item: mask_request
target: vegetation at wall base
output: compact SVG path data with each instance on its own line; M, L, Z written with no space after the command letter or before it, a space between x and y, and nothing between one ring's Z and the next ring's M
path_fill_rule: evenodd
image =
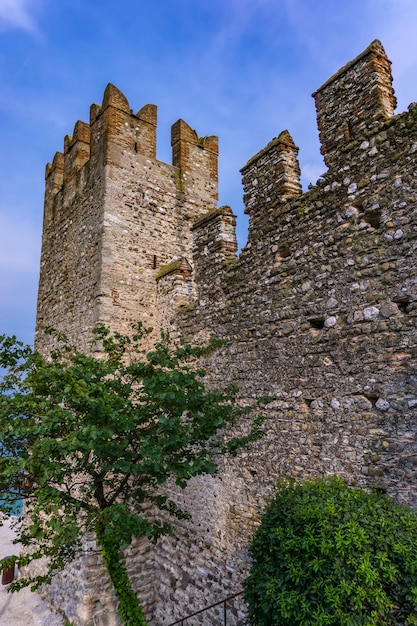
M225 430L243 414L235 400L236 390L215 391L205 387L199 359L219 346L214 342L205 348L186 346L173 349L166 336L147 353L141 348L146 330L137 323L131 335L113 334L103 325L93 331L94 348L99 352L98 358L75 350L63 335L52 333L56 346L47 358L12 337L0 336L0 367L6 371L0 383L0 512L10 515L17 500L25 500L25 521L19 528L18 540L24 548L21 555L0 562L0 568L26 565L43 557L47 557L48 569L43 575L24 576L10 585L12 592L28 585L33 589L51 581L53 575L81 553L85 534L94 531L119 602L119 615L126 626L145 625L140 603L132 590L121 551L135 537L146 537L155 542L160 535L171 532L173 519L186 519L189 515L168 498L163 487L167 481L183 488L193 476L216 473L218 455L246 445L260 436L260 418L255 419L248 435L226 438Z
M277 486L275 497L268 506L254 535L250 550L253 562L250 574L245 583L245 598L248 604L251 623L257 626L415 626L417 622L417 512L397 504L380 490L370 491L348 486L343 480L335 477L307 480L298 484L291 479L282 479Z

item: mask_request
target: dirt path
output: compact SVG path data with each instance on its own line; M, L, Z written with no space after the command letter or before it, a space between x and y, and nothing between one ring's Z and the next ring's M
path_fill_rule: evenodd
M53 613L52 613L48 606L37 593L32 592L27 588L12 594L7 592L7 585L0 585L0 626L64 626L63 618ZM10 521L6 520L3 526L0 527L0 558L18 553L18 546L13 544L14 534L10 526Z

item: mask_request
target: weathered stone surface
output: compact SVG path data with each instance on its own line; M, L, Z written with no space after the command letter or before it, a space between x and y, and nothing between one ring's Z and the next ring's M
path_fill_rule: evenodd
M229 343L210 357L206 365L209 384L238 384L242 403L258 411L257 399L263 399L266 435L255 445L232 458L221 458L218 476L194 479L184 491L170 490L170 495L193 515L193 521L178 523L174 536L165 538L155 547L141 544L128 550L130 573L152 624L167 624L239 590L248 567L247 544L277 478L284 474L296 477L339 474L352 484L377 485L408 505L417 506L417 156L417 125L415 104L408 112L393 116L395 101L391 84L390 64L377 41L323 85L315 95L323 154L329 169L309 192L301 194L296 146L286 130L243 167L246 210L250 218L248 245L236 257L235 218L228 207L215 208L217 141L199 138L182 120L173 127L174 168L148 156L154 137L153 116L135 117L109 102L105 112L92 111L89 159L74 173L86 153L86 127L78 127L84 141L73 166L65 167L74 144L48 168L38 322L58 326L81 343L95 321L104 321L123 331L130 320L140 319L156 327L162 323L178 340L205 341L212 336L229 338ZM93 563L89 586L81 589L76 601L99 596L98 563ZM235 600L235 615L244 610L240 600ZM245 432L246 423L236 425L236 432ZM134 142L135 132L145 144Z
M157 276L159 269L174 259L192 260L192 240L191 227L196 219L217 206L217 137L205 137L201 139L181 120L172 127L173 166L156 160L156 107L147 104L137 115L132 114L126 99L116 87L110 85L106 88L102 108L93 105L90 125L78 121L72 138L66 138L64 154L57 153L52 164L47 166L43 239L38 303L37 328L49 325L66 332L80 347L87 348L91 329L98 321L126 331L131 322L141 319L147 327L160 328L163 307L157 301ZM37 347L43 349L42 334L37 332Z

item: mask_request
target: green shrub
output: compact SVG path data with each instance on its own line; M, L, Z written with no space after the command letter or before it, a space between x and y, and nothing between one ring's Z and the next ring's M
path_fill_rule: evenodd
M346 626L417 625L417 515L415 511L398 505L385 494L350 487L339 478L309 480L299 484L287 479L278 484L275 497L269 505L255 534L250 549L253 562L250 574L245 584L245 597L248 604L251 623L260 626L288 625L295 626Z

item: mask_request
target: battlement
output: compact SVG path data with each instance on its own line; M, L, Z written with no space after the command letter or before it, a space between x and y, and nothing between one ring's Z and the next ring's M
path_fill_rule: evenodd
M80 121L77 121L74 128L73 136L65 136L64 141L64 163L63 182L69 183L71 179L76 173L90 158L90 126L84 122Z
M135 115L130 108L128 101L122 92L112 84L108 84L104 92L102 105L92 104L90 108L90 123L77 121L72 136L67 135L64 140L63 161L63 170L60 153L56 154L52 163L48 163L46 167L47 194L53 196L62 188L70 184L74 176L90 161L101 162L102 166L109 164L119 166L120 150L126 150L138 155L156 160L156 147L157 107L152 104L145 105ZM172 126L171 141L173 155L171 164L179 170L183 185L191 178L197 177L206 179L212 196L217 198L217 183L218 139L212 136L199 138L196 132L183 120L179 120Z
M194 251L193 255L196 262L200 259L204 259L206 264L214 258L224 260L232 257L236 257L237 249L237 245L235 229L236 223L236 217L229 206L223 206L218 209L209 212L198 219L192 227L194 243Z
M369 134L373 132L378 124L392 116L396 106L396 101L392 84L391 64L380 41L375 40L359 55L342 68L313 93L316 105L318 127L320 132L321 149L326 165L330 168L335 165L349 142L353 140L359 135Z
M171 135L172 155L172 163L183 172L191 171L197 166L208 166L209 178L217 183L218 177L218 138L215 136L198 137L197 133L187 123L180 119L172 127ZM202 154L207 162L202 161Z
M63 184L64 162L64 154L61 152L56 152L52 162L46 165L45 176L45 184L46 182L45 195L47 197L51 197L56 195L56 194L61 188Z
M250 215L249 238L259 235L266 230L271 219L270 206L274 207L274 215L276 216L290 198L300 195L302 192L300 180L300 169L298 159L298 149L288 131L284 130L263 149L250 159L241 170L243 177L245 212Z

